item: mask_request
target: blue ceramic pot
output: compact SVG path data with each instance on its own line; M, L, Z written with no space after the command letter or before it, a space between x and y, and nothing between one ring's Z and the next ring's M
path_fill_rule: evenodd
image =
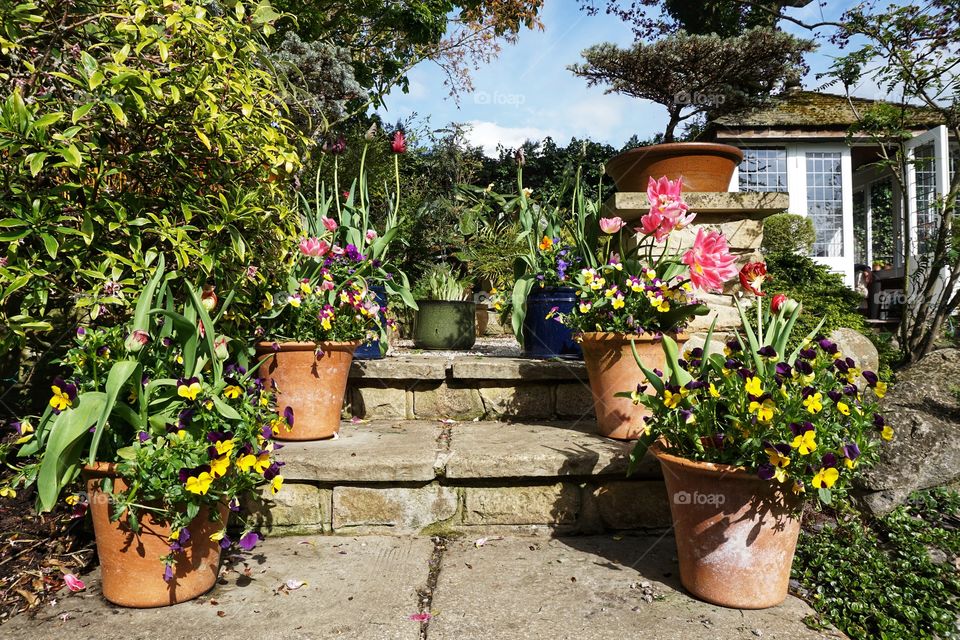
M376 339L368 343L364 343L354 351L354 360L370 360L381 359L383 356L380 351L380 341ZM383 286L375 285L369 288L375 294L375 298L380 307L380 323L386 323L386 311L388 300L386 289Z
M582 351L579 344L574 341L571 329L554 318L545 318L555 306L559 314L567 314L572 312L577 301L574 289L565 287L551 288L535 287L527 297L526 312L522 328L524 343L524 354L529 357L544 358L582 359Z

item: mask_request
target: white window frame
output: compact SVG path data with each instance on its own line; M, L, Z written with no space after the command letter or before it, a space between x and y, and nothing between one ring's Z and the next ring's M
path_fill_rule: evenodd
M905 143L905 148L907 160L906 173L906 182L908 197L908 208L911 255L916 256L919 247L917 230L918 214L916 168L914 163L916 148L932 143L934 148L934 165L935 191L938 198L942 198L949 183L949 158L947 152L949 148L948 131L944 125L940 125L925 132L917 135Z
M804 216L808 215L807 198L806 154L810 152L817 153L839 153L841 162L841 186L843 245L841 257L811 257L816 262L828 266L831 270L842 274L848 286L853 286L854 280L853 192L851 148L844 143L818 142L796 143L764 143L751 141L738 144L744 148L760 148L765 147L782 148L786 149L787 186L789 197L789 205L788 212ZM730 190L739 192L739 170L737 166L731 179Z

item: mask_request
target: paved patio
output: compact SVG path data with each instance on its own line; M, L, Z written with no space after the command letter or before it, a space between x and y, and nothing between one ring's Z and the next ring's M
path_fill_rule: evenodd
M64 596L32 618L23 615L0 626L0 638L26 639L68 637L74 640L192 639L199 640L261 638L292 640L330 638L428 640L600 640L631 637L649 639L766 639L793 640L843 637L835 632L812 631L802 621L813 612L803 601L790 597L779 607L762 611L731 610L702 603L687 596L679 585L672 537L608 536L571 537L517 536L502 538L443 540L425 537L333 536L272 538L250 554L236 557L213 591L197 600L173 607L147 610L118 609L100 597L97 572L84 577L88 589ZM421 622L411 616L430 612L430 621Z

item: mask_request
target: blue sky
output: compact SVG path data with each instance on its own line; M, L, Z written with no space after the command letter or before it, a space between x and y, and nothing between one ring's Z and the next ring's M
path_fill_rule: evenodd
M422 120L429 117L429 126L439 128L451 122L471 124L470 141L492 154L498 143L515 147L526 139L540 139L549 135L564 145L572 136L585 137L619 146L635 133L642 139L661 131L666 122L665 112L659 105L615 94L604 95L602 88L587 88L585 82L567 71L566 66L580 61L580 51L604 40L628 47L634 40L630 26L604 14L588 16L579 10L579 3L572 0L547 0L541 13L544 31L523 31L515 45L505 45L499 57L473 73L474 91L461 96L459 105L447 95L443 73L436 65L425 63L415 68L410 76L410 91L406 94L396 91L387 97L386 108L378 111L388 121L406 118L413 114ZM854 2L830 2L822 8L816 0L805 7L790 10L789 15L808 21L835 19ZM817 39L820 49L807 59L812 69L803 86L814 89L818 84L815 74L826 69L837 52L823 36ZM878 97L876 88L868 83L854 92L865 97ZM784 23L785 29L807 37L807 32Z

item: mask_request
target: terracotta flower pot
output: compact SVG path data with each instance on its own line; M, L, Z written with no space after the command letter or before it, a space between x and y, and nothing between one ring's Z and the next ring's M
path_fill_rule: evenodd
M275 437L279 440L304 441L330 438L339 432L344 397L354 350L360 345L360 341L343 342L324 342L319 344L323 355L316 356L317 344L300 342L280 343L279 350L274 350L273 343L256 343L257 360L265 360L258 371L268 386L275 383L277 406L281 413L289 406L293 412L293 428L288 431L283 429Z
M692 461L665 453L659 443L650 446L661 465L670 502L682 583L695 597L714 604L738 609L760 609L778 605L786 598L793 559L800 529L800 498L793 495L784 484L763 480L741 468L724 465Z
M155 521L149 510L140 511L140 533L131 531L125 518L111 523L109 499L100 486L104 478L113 478L113 492L125 491L127 487L125 481L117 475L113 464L97 463L83 468L101 570L102 592L108 601L121 606L139 608L167 606L187 601L202 595L213 587L218 575L221 550L219 543L209 538L224 528L227 516L226 504L221 507L218 521L211 520L207 507L202 508L188 528L190 539L184 550L178 553L173 579L168 582L163 578L165 568L161 558L169 554L171 530L170 525Z
M635 390L638 384L646 384L648 394L654 391L637 365L631 349L631 340L635 340L637 353L646 367L662 369L664 365L664 356L660 341L648 335L640 336L610 332L588 332L583 334L581 344L593 396L599 434L611 438L628 440L637 439L644 431L644 419L650 412L642 405L635 405L629 398L615 397L616 393ZM681 334L675 338L680 346L686 341L687 336Z
M682 179L684 192L727 192L734 170L742 160L742 152L734 146L711 143L685 142L661 144L634 148L617 155L605 164L606 173L613 178L618 190L622 192L646 192L649 176L658 179L665 174L670 180Z

